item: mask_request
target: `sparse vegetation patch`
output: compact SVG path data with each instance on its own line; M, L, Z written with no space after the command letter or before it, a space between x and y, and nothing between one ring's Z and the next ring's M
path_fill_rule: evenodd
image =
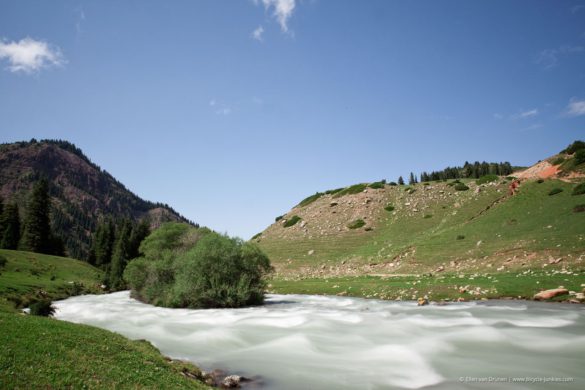
M347 195L355 194L363 192L367 187L367 185L365 184L358 184L345 188L334 195L334 199L342 196Z
M357 219L346 226L350 229L357 229L362 227L366 224L364 220L360 219Z
M485 175L476 180L476 184L480 185L483 184L489 183L498 180L499 176L494 174L490 174L492 175Z
M553 189L549 191L548 195L551 196L558 194L564 191L562 190L564 189L556 187L558 188L553 188Z
M585 194L585 182L579 184L573 188L572 195L580 195Z
M296 215L295 215L290 218L286 220L286 222L282 225L286 228L291 227L298 223L302 218Z

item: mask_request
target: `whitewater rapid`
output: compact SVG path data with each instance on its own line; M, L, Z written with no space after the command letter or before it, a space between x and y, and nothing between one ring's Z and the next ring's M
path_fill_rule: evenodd
M233 374L262 377L263 389L491 389L585 389L585 311L583 306L526 302L501 301L484 303L463 303L418 307L412 302L395 302L342 297L297 295L268 295L265 306L240 309L193 310L158 308L130 298L128 291L104 295L86 295L55 302L57 319L92 325L119 333L131 339L146 339L171 358L189 360L208 370L219 368Z

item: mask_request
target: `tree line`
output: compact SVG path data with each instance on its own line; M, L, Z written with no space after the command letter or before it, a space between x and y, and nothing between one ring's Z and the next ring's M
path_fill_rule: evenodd
M409 184L414 184L418 183L420 177L420 182L427 182L451 179L474 178L476 179L486 175L492 175L507 176L512 174L514 170L512 166L509 162L492 163L475 161L473 164L466 161L463 166L448 167L442 170L429 172L424 171L418 176L412 172L410 173L409 180ZM400 175L397 181L399 185L404 185L406 180Z
M140 256L139 248L142 241L149 235L150 231L148 223L144 220L137 223L126 218L116 221L111 218L104 218L98 225L96 231L93 236L88 261L91 264L105 271L104 283L111 289L116 290L124 288L123 274L129 260L136 258Z

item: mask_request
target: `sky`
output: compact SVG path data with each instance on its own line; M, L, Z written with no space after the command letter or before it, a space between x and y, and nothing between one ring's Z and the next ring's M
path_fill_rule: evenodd
M585 0L408 1L289 0L59 1L0 0L0 142L50 138L72 141L90 158L144 199L167 203L190 219L216 230L248 239L308 195L333 188L435 170L469 161L509 161L515 165L530 165L557 152L576 139L585 139Z

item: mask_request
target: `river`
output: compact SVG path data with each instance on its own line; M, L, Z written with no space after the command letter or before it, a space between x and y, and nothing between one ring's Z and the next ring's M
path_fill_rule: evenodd
M92 325L119 333L131 339L146 339L169 357L191 361L207 370L218 368L234 374L262 377L263 389L491 389L585 389L585 310L583 306L519 301L498 301L459 303L419 307L413 302L397 302L343 297L298 295L268 295L265 306L240 309L220 309L200 310L159 308L131 299L128 291L103 295L86 295L55 302L57 319Z

